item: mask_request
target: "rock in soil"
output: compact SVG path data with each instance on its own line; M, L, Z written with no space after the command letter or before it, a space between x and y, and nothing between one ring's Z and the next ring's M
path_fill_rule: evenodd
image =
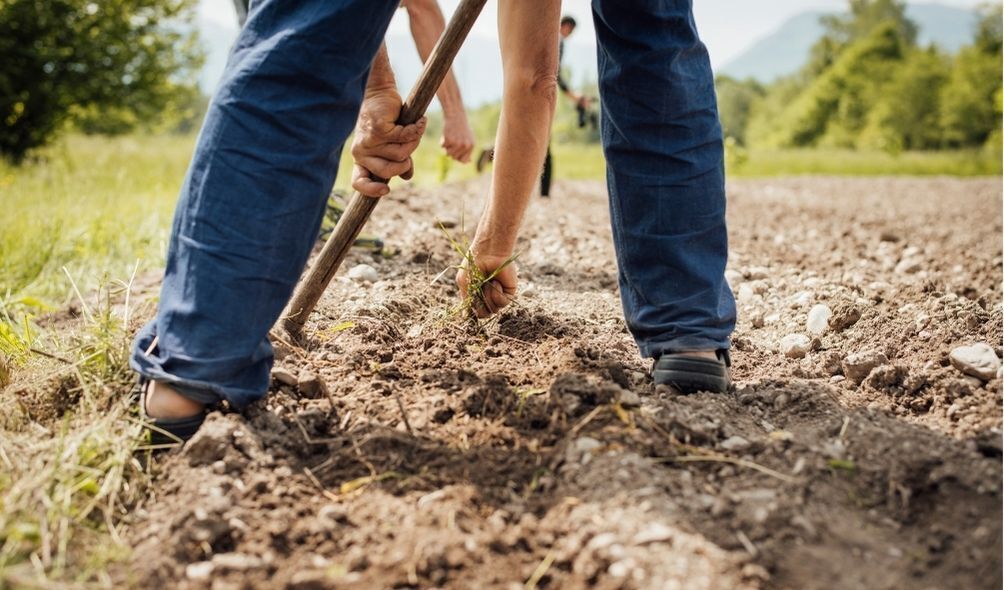
M824 334L827 330L829 326L829 321L832 316L832 311L826 304L816 304L809 312L807 316L807 322L806 326L809 333L818 336Z
M326 390L324 382L313 373L308 371L301 372L297 381L297 387L302 396L308 398L315 399L323 396Z
M803 334L790 334L781 339L780 346L780 351L787 357L797 359L805 357L810 350L811 346L811 341L809 337Z
M297 384L297 377L290 371L281 367L273 367L271 371L271 377L274 382L281 384L295 387Z
M348 273L349 278L355 281L365 283L373 283L379 280L379 274L375 268L367 264L358 264L350 269Z
M977 343L972 345L958 347L952 350L949 356L952 365L963 373L987 381L994 379L1003 365L992 347L985 343Z
M851 354L844 358L842 366L844 376L855 384L859 384L876 368L888 363L888 359L884 353L872 351L867 351Z

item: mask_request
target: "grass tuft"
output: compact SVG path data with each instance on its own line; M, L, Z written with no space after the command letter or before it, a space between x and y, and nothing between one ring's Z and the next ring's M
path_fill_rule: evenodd
M486 273L477 265L469 242L464 232L462 219L459 239L449 232L442 222L437 223L453 249L461 256L462 260L459 264L446 268L443 273L451 269L467 271L468 285L461 302L449 310L449 316L463 318L471 334L483 334L487 328L497 322L500 314L494 314L490 317L482 320L478 318L476 310L479 306L488 309L487 302L484 293L485 286L490 284L505 268L514 263L519 254L515 253L508 258L496 269L490 273Z
M135 455L145 445L144 429L128 392L134 380L127 366L129 342L128 282L113 282L97 290L92 306L80 301L87 313L69 326L64 323L50 330L71 333L65 340L41 332L31 338L64 343L59 355L39 353L29 345L23 362L28 373L45 377L39 385L18 381L3 399L6 415L6 405L55 408L49 421L22 409L19 424L5 419L0 438L0 587L51 587L64 584L107 584L107 566L129 554L118 528L143 497L150 477Z

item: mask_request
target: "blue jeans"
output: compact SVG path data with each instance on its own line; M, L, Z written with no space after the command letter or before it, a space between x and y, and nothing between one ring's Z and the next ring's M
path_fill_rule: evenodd
M134 343L131 366L144 377L167 382L194 400L210 403L224 399L240 408L266 394L273 357L267 334L284 307L306 263L334 180L341 149L356 120L370 66L398 0L259 0L253 5L204 122L176 211L157 317L140 331ZM643 353L727 346L735 311L723 275L726 256L721 138L708 58L694 31L689 2L595 1L600 53L604 133L614 226L626 315Z
M735 301L724 274L728 254L722 140L712 72L706 48L698 37L690 0L592 0L597 39L602 117L601 133L607 164L607 179L623 309L628 326L644 357L656 357L664 352L727 349L736 319Z
M194 400L210 403L223 399L240 408L266 394L273 354L267 335L291 295L315 241L327 198L334 183L343 143L354 128L371 64L399 0L255 0L226 66L224 76L208 110L181 193L174 220L157 315L135 338L130 365L143 376L169 383Z

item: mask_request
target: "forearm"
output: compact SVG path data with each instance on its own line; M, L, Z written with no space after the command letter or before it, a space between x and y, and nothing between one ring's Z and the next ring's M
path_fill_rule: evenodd
M557 28L546 25L558 21L560 4L557 0L534 2L512 0L499 3L499 33L503 59L504 93L495 149L495 162L489 200L480 222L473 247L476 255L507 256L513 252L519 228L542 165L549 138L549 130L556 100Z
M405 4L409 17L409 24L416 48L423 63L427 62L435 46L445 29L446 21L436 0L409 0ZM437 92L437 96L446 115L453 116L464 114L464 108L459 87L451 70L444 79Z
M396 81L390 63L385 44L381 44L380 48L374 59L367 82L366 93L366 97L383 94L390 92L397 94Z

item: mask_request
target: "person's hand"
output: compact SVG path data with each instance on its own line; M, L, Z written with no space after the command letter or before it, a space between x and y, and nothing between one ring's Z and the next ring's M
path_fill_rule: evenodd
M474 296L472 302L472 309L478 318L486 318L500 311L515 299L517 291L517 269L510 256L500 256L474 255L473 260L484 276L489 276L501 267L496 276L490 281L484 284L481 289L481 296ZM457 273L456 280L461 300L465 299L469 296L471 273L468 267L469 262L465 261L464 265Z
M461 112L457 114L445 114L443 132L440 145L449 156L458 162L463 163L470 162L472 152L474 148L474 137L465 114Z
M366 95L362 105L351 150L355 161L352 176L352 187L363 195L380 198L390 192L386 181L398 175L406 180L412 178L413 166L411 155L417 147L426 128L426 121L424 117L414 124L404 126L396 124L402 108L400 97L395 90Z

